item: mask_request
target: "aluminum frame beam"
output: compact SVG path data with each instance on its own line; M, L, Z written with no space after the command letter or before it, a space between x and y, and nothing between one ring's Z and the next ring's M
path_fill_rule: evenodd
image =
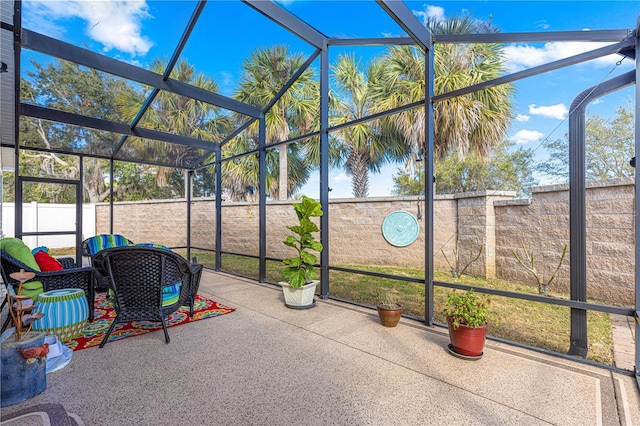
M90 128L125 135L138 137L190 147L210 150L215 147L216 143L168 133L142 128L131 128L128 124L120 123L116 123L111 121L52 109L30 104L20 103L20 109L21 115L41 119L68 124L80 127Z
M263 113L265 113L271 109L277 102L297 80L312 64L319 55L320 55L321 51L320 49L316 49L307 59L296 71L289 79L285 84L276 94L273 98L262 110Z
M328 298L330 291L330 284L329 267L330 259L329 255L330 249L330 238L329 231L330 227L329 190L329 136L327 131L329 124L329 55L328 47L326 44L322 50L320 64L320 155L319 194L320 202L323 214L320 218L320 241L324 248L320 253L320 268L321 272L320 287L320 294L323 299Z
M382 46L413 45L417 45L416 41L410 37L391 37L387 38L356 38L352 39L346 38L330 38L327 40L328 46Z
M640 261L640 222L636 219L635 222L635 311L634 319L635 325L635 369L636 383L640 389L640 339L637 337L640 336L640 273L639 269ZM640 50L640 14L639 12L636 25L635 66L635 133L635 153L640 152L640 114L637 112L640 111L640 55L637 54ZM638 166L634 171L635 184L634 189L635 201L634 210L636 218L640 210L640 175L638 172Z
M317 48L322 49L325 41L328 37L322 33L271 1L259 0L241 0L245 3L266 17L295 35Z
M193 29L206 3L206 0L200 0L197 5L188 23L186 28L181 37L178 44L171 57L163 74L163 80L167 81L180 56ZM133 129L139 124L144 114L151 105L153 101L160 91L158 88L154 88L145 101L131 123L130 125ZM128 138L125 134L120 140L114 151L114 155L118 153Z
M22 30L22 46L26 48L98 70L146 85L204 102L232 111L254 117L260 117L260 110L252 106L177 80L169 79L165 81L161 75L106 56L52 38L29 30Z
M586 202L585 121L585 113L587 105L592 101L602 96L635 83L635 70L611 79L585 90L575 98L570 108L569 125L569 193L570 247L570 295L571 300L587 302L586 215ZM587 311L583 309L571 308L570 343L568 354L586 357L588 349L587 322Z
M412 38L416 41L416 43L426 51L430 50L433 43L432 33L425 27L407 7L403 2L395 0L375 0L399 26Z
M508 43L531 42L558 42L562 41L566 42L573 41L581 42L585 41L594 42L616 42L635 37L634 30L595 30L591 31L566 31L532 32L498 33L476 34L461 34L433 35L434 43Z
M424 178L425 209L424 219L425 237L425 248L424 252L425 266L425 275L424 279L425 295L425 323L430 326L433 324L434 314L434 241L435 237L434 216L435 181L434 134L433 100L434 88L434 53L432 48L425 56L425 128L426 139L423 143L422 149L424 150Z
M511 74L481 83L435 96L432 101L436 102L471 93L499 85L519 80L568 66L594 59L611 54L617 53L630 47L635 45L635 39L629 39L621 42L556 61Z

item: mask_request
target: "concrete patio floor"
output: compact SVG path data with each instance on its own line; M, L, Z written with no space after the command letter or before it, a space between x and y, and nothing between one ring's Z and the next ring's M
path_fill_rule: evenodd
M169 329L171 344L165 344L161 331L106 344L103 349L91 348L76 352L68 366L47 376L47 391L23 403L1 409L3 417L40 404L59 403L85 425L326 425L543 425L640 425L640 397L635 378L599 368L488 340L483 358L477 361L460 360L447 352L447 331L403 318L397 328L382 328L374 311L333 301L318 300L315 309L295 310L285 308L279 288L208 271L203 274L200 294L237 309L234 313Z

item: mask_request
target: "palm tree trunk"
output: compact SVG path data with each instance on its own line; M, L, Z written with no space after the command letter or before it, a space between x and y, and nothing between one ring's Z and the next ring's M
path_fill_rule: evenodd
M288 178L287 171L288 167L287 160L287 152L286 145L281 145L279 148L279 191L278 200L288 200Z
M355 198L363 198L368 196L368 179L367 158L359 152L353 150L348 161L352 176L352 192Z
M189 171L185 169L183 171L184 182L183 180L184 190L184 198L187 199L188 197L188 193L189 187L188 183L189 175Z

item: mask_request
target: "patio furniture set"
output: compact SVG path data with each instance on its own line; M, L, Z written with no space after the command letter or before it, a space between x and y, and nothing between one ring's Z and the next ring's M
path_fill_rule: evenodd
M30 250L19 238L0 238L1 274L9 295L18 282L10 276L16 272L25 271L33 274L33 278L22 284L22 294L31 297L40 311L46 311L45 316L33 323L33 329L56 335L62 340L69 340L81 333L85 322L94 320L95 291L108 291L117 314L99 347L103 347L117 324L132 321L152 321L162 323L166 344L170 341L165 322L166 318L183 306L189 306L190 316L194 315L194 303L198 291L203 265L189 263L186 259L166 247L155 244L135 244L123 236L116 234L100 234L82 242L82 255L89 257L91 266L80 267L69 257L53 258L45 247ZM1 327L3 333L12 319L10 314ZM0 307L1 311L7 303L8 296Z

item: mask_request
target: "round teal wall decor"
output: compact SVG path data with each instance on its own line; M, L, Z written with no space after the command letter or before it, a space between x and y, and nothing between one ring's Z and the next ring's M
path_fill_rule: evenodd
M412 244L416 239L419 233L419 225L417 219L411 214L405 211L395 211L386 216L382 225L382 233L387 242L398 247L403 247Z

